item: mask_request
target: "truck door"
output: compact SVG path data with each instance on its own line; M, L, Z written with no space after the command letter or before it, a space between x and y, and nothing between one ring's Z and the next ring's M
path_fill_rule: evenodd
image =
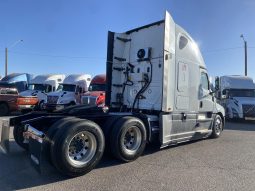
M200 69L200 82L198 91L198 102L199 106L197 120L198 124L198 128L204 129L208 129L210 126L213 118L212 114L213 108L214 103L212 95L210 93L209 84L209 80L207 72L205 69Z

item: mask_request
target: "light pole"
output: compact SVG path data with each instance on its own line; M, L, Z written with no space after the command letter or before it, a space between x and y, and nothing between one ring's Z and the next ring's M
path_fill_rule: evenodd
M5 50L5 76L7 76L8 72L8 47L6 47ZM17 45L19 43L24 41L22 40L19 40L15 41L10 47L9 45L9 49Z
M243 39L244 43L244 47L245 57L245 76L247 76L247 42L244 37L242 33L240 37Z

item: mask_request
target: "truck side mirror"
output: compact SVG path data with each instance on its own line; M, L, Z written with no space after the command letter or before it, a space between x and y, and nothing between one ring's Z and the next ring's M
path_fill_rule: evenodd
M228 98L229 96L229 91L225 89L222 91L222 93L221 98L224 99Z
M217 75L215 78L215 89L216 91L219 90L219 77Z

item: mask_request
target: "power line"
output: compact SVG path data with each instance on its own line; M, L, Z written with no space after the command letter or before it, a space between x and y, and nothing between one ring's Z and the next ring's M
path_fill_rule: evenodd
M62 58L77 59L107 59L104 57L96 57L80 56L71 56L57 55L43 54L39 53L25 52L13 51L9 51L10 53L15 54L28 55L32 55L46 57Z
M227 51L239 49L244 48L242 47L228 47L230 48L225 48L215 49L204 51L201 52L205 53L218 52L222 52Z

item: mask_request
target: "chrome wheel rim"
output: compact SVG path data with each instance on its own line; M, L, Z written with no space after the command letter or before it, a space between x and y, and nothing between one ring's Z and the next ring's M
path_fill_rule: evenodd
M68 158L74 166L83 166L90 162L91 160L94 156L96 152L97 144L96 138L95 135L87 131L84 131L77 133L71 140L69 144L67 152Z
M125 151L126 153L133 154L138 150L142 142L142 134L140 130L137 126L132 126L128 128L123 132L123 134L121 142L122 147Z
M221 135L220 134L222 130L222 122L220 118L216 118L215 123L215 132L217 135Z

